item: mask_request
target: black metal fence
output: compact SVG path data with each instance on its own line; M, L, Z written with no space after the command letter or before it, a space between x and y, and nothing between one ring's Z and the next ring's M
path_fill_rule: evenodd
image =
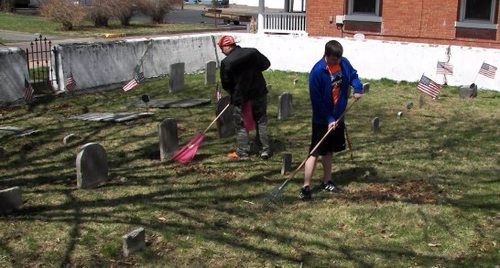
M54 71L51 64L51 51L52 45L51 41L41 35L34 40L26 50L26 59L28 70L29 75L29 79L36 93L52 93L52 75Z

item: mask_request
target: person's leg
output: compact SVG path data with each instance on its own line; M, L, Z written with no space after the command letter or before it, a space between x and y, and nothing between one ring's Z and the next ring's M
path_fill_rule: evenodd
M328 154L322 156L323 175L323 183L326 184L331 181L332 165L332 153L328 153Z
M304 176L304 187L312 185L311 184L312 178L316 165L318 156L310 156L306 161L305 165Z
M271 153L270 144L268 135L267 124L267 95L264 95L252 101L252 106L253 116L257 126L256 133L258 136L260 143L262 147L261 155L262 157L266 156L269 157Z
M242 114L242 107L240 106L234 106L234 111L233 113L236 130L237 146L237 148L236 152L239 156L244 157L248 157L250 149L250 148L248 140L248 133L245 128L244 126Z

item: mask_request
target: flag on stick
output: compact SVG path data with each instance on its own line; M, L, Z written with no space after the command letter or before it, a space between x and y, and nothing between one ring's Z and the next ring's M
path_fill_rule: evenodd
M132 89L138 85L138 84L144 80L144 73L142 72L138 72L140 73L136 73L135 77L122 87L122 88L124 91L128 91Z
M71 72L65 83L65 85L66 89L70 91L75 89L77 85L72 73Z
M25 77L25 85L24 94L24 98L26 102L31 102L33 99L34 90L33 88L27 79Z
M493 79L495 78L496 70L497 72L497 67L494 66L484 62L483 63L479 71L479 74L483 75L489 78Z
M417 89L422 92L430 96L434 99L438 96L442 88L442 86L432 80L424 75L423 74L420 80L417 85Z
M453 65L450 65L452 64L446 62L442 62L438 61L437 64L437 74L449 75L453 75Z

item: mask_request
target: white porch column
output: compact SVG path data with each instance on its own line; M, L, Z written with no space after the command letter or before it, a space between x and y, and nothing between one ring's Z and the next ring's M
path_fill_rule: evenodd
M264 32L264 22L265 4L265 0L259 0L258 19L257 21L258 27L257 33L259 34L263 34Z

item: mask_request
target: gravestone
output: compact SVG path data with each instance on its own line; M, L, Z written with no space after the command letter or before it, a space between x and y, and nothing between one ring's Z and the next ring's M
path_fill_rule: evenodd
M286 93L282 93L279 97L278 110L278 119L281 120L288 119L286 118L290 117L293 112L293 99L291 94L287 92L284 92Z
M477 85L473 83L469 86L464 86L460 88L459 92L459 96L462 98L473 98L477 97Z
M288 152L284 152L283 155L282 162L281 175L285 175L286 174L291 170L292 158L292 154Z
M403 117L403 112L399 111L397 114L398 119L402 117Z
M425 103L425 98L421 95L419 95L418 103L419 109L423 108L423 107Z
M371 128L373 132L377 132L380 131L380 124L379 119L380 118L376 117L372 119L371 124Z
M2 147L0 147L0 160L4 159L5 157L5 149Z
M172 118L168 118L164 120L159 124L159 135L160 157L162 161L170 159L174 152L178 150L179 146L178 133L177 128L177 124L176 119Z
M266 87L268 91L268 92L272 91L272 86L273 85L270 84L266 85Z
M140 108L144 107L157 108L188 108L206 104L208 104L212 101L209 99L150 99L147 105L141 100L137 100L132 103L133 106L136 107Z
M214 61L209 61L206 63L205 76L205 85L212 85L216 83L216 62Z
M170 64L170 77L169 82L170 88L170 92L176 92L182 90L184 87L184 85L185 63L181 62L181 63Z
M370 89L370 84L368 83L364 83L363 86L363 94L369 93Z
M88 121L113 122L118 123L137 119L151 116L154 114L148 112L136 113L124 112L116 113L106 112L104 113L87 113L79 115L69 117L69 119L72 119Z
M63 143L64 145L68 145L80 139L80 137L74 134L70 134L66 136L63 139Z
M413 102L412 101L408 101L406 105L406 107L408 111L412 109L413 107Z
M11 212L12 210L16 210L20 208L22 204L22 197L21 190L18 186L6 189L0 191L0 214L3 214Z
M222 138L234 136L236 132L235 129L235 125L233 113L234 109L231 104L226 111L221 115L217 121L217 125L218 137ZM223 96L217 103L216 111L216 115L219 115L222 110L230 103L230 96Z
M123 243L122 247L123 249L123 255L126 257L131 256L129 255L133 253L144 248L145 248L146 244L145 237L145 229L141 227L123 236L122 235Z
M108 180L108 168L107 157L106 153L104 149L101 145L94 143L87 143L81 147L81 149L77 156L76 160L77 178L77 188L88 188L96 186Z

